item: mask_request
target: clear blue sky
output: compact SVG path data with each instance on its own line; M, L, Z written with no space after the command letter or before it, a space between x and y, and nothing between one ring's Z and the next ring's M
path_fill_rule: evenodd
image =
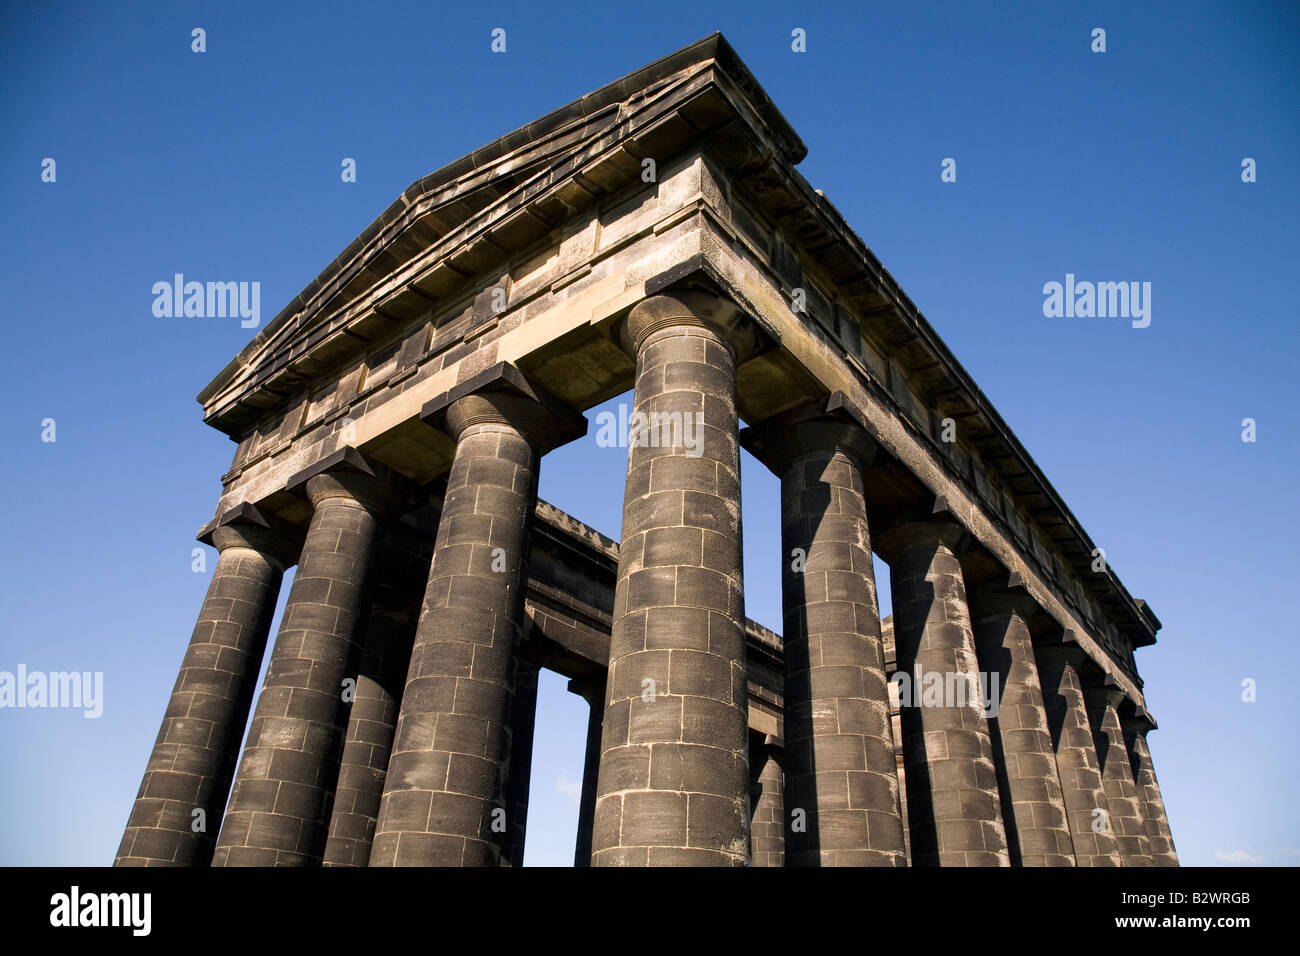
M194 530L211 516L234 445L203 423L194 396L255 333L231 319L155 319L151 285L174 275L261 282L264 324L412 182L496 137L720 28L810 148L801 172L840 208L980 384L1137 597L1147 599L1165 624L1158 644L1137 653L1160 729L1150 741L1183 863L1300 862L1293 676L1300 672L1297 616L1297 264L1300 260L1300 13L1286 3L1016 4L837 3L820 8L749 0L739 3L565 4L6 4L0 34L0 270L3 280L0 669L104 671L104 716L57 710L0 710L0 863L108 864L112 859L208 580L190 569ZM571 861L586 706L547 674L539 711L528 863ZM592 436L545 459L542 496L617 537L625 451L598 449ZM746 458L744 504L748 614L779 629L777 482ZM1081 279L1152 282L1152 323L1043 317L1043 285L1069 273ZM191 28L207 29L207 53L191 53ZM492 28L507 30L507 53L489 52ZM357 183L340 182L342 158L357 159ZM940 183L943 158L957 159L957 183ZM1107 52L1090 52L1092 28L1107 30ZM1242 158L1256 159L1258 182L1241 182ZM793 28L807 30L807 53L790 51ZM1258 441L1240 440L1244 417L1257 419ZM43 158L56 159L57 182L41 182ZM44 418L56 419L56 443L40 441ZM1257 681L1257 702L1240 700L1244 678Z

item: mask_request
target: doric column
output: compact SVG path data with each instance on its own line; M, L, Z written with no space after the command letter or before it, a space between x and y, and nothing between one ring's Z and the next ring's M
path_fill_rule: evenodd
M510 755L507 774L505 798L507 826L506 857L512 866L522 866L524 859L539 676L539 668L530 660L521 658L518 663L510 721Z
M782 867L786 865L785 839L786 817L784 810L782 756L780 741L770 736L755 740L750 755L752 817L751 824L751 865L757 867Z
M895 747L894 756L899 793L900 811L903 828L904 848L907 866L911 866L909 817L907 806L906 774L903 757L901 715L901 696L898 681L889 680L891 726ZM886 677L890 678L897 672L897 657L893 631L892 614L881 619L882 647Z
M1109 675L1094 678L1085 684L1084 694L1112 827L1123 867L1149 867L1153 865L1140 799L1136 789L1117 710L1119 703L1126 697L1123 688Z
M211 528L199 537L219 549L219 556L115 861L115 865L207 866L211 861L253 695L284 570L296 558L297 542L283 531L271 529L256 509L245 506L234 521Z
M905 857L895 756L862 472L875 455L875 443L844 409L844 397L836 393L813 408L783 415L742 433L743 444L782 479L782 560L783 564L786 860L789 866L903 866Z
M405 552L394 546L386 549L373 592L374 599L355 684L323 862L327 866L367 866L418 616L423 581L418 581L413 601L409 590L410 576L405 573Z
M1035 644L1035 654L1049 727L1056 753L1057 764L1077 865L1081 867L1116 867L1121 865L1115 841L1078 671L1087 657L1067 631Z
M584 698L590 707L586 738L583 776L581 788L577 834L575 844L575 867L589 867L591 863L592 829L597 791L604 706L605 681L596 679L577 679L569 681L568 690Z
M457 442L404 693L370 859L371 866L509 865L506 779L511 751L510 733L519 644L523 628L528 532L536 501L539 458L547 449L585 433L586 420L526 380L514 367L501 363L426 405L423 418L446 431Z
M747 703L741 549L741 523L736 370L746 328L734 305L700 290L652 296L633 307L626 328L636 362L635 394L614 612L592 855L592 865L745 865L749 841Z
M1146 739L1147 733L1158 726L1145 708L1130 703L1120 709L1120 718L1137 792L1142 804L1143 817L1153 863L1156 867L1173 867L1179 865L1161 793Z
M322 862L350 705L344 699L344 680L356 674L369 608L368 588L372 561L384 522L400 508L402 497L386 476L354 469L371 467L351 449L321 462L289 482L291 489L304 488L313 506L311 521L214 854L213 866L313 866Z
M897 525L878 537L881 549L889 558L898 671L908 680L910 695L904 695L901 710L912 862L917 866L1008 866L1009 859L987 719L981 698L979 674L963 578L956 551L965 535L957 523L936 517Z
M1074 852L1054 750L1033 651L1029 622L1037 610L1037 604L1021 587L999 588L996 584L971 591L971 614L977 654L981 668L996 685L1000 703L989 719L1003 814L1012 866L1074 866ZM1009 579L1005 575L998 584L1006 585Z

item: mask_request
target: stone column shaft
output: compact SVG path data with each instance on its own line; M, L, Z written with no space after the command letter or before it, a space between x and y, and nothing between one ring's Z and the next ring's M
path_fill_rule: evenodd
M377 823L370 861L372 866L510 866L511 822L507 785L514 729L520 725L514 706L519 648L526 620L524 611L530 522L535 508L540 457L560 433L566 441L585 432L585 420L533 386L513 367L502 363L425 406L424 418L441 426L457 441Z
M592 865L745 865L749 841L747 692L741 554L740 487L735 353L725 330L739 318L733 306L700 292L649 297L634 308L627 323L637 364L633 421L662 424L643 439L631 439L615 600L592 855ZM695 447L689 450L683 429L694 424ZM681 428L661 426L675 416Z
M1145 717L1144 714L1122 720L1127 748L1134 774L1136 790L1142 803L1143 816L1153 864L1158 867L1170 867L1179 865L1162 797L1149 750L1146 736L1151 726L1150 719Z
M1124 697L1122 689L1108 683L1103 685L1094 684L1085 688L1084 694L1112 827L1118 852L1124 867L1151 867L1153 863L1139 796L1137 792L1116 706Z
M811 418L803 411L779 417L742 433L744 444L782 477L782 553L783 557L786 862L792 866L903 866L906 862L895 752L862 475L876 448L862 427L845 419L819 415L816 407Z
M539 668L528 660L521 660L518 665L510 721L510 734L511 746L506 785L507 837L506 855L512 866L522 866L524 860L539 677Z
M255 689L287 556L277 556L279 549L270 531L240 524L216 528L212 540L220 553L114 865L207 866L211 861Z
M312 476L305 486L315 508L249 734L213 859L214 866L303 866L321 864L328 832L333 796L347 726L349 705L343 699L343 680L356 674L369 609L368 588L373 557L381 531L383 514L392 503L392 491L374 477L350 472L331 472Z
M780 748L769 743L760 743L751 750L750 764L751 774L751 796L753 811L751 826L751 865L757 867L784 867L786 858L785 845L786 815L784 810L783 779Z
M505 778L510 752L510 721L522 611L528 525L536 495L538 456L521 431L501 421L467 425L459 434L393 748L371 858L371 865L507 865Z
M570 691L583 697L589 705L589 711L577 833L575 844L575 867L587 867L591 866L592 832L596 802L604 708L605 682L601 680L571 680L568 687Z
M1110 821L1110 813L1102 781L1077 668L1083 661L1083 654L1068 647L1036 646L1035 651L1046 711L1056 753L1058 769L1077 865L1093 867L1117 867L1121 865Z
M976 650L982 670L996 680L1000 698L996 713L989 718L1003 812L1012 866L1075 866L1074 852L1057 765L1033 651L1028 622L1036 606L1029 596L1003 592L977 594L972 615Z
M323 863L328 866L367 866L413 641L416 617L399 608L377 608L371 615L350 712Z
M1007 866L1009 859L987 718L981 700L978 666L961 568L954 547L961 530L947 522L932 520L902 525L887 532L893 614L898 670L910 683L911 699L902 698L901 716L912 862L917 866Z

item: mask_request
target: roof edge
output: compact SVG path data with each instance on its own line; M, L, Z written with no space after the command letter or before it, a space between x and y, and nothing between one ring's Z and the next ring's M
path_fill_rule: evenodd
M342 271L377 236L411 206L430 193L466 174L550 133L572 120L591 114L687 67L712 60L734 79L768 125L791 165L801 162L807 156L807 147L721 32L715 32L657 60L500 137L425 176L410 185L258 333L196 396L196 401L203 406L227 384L253 353L266 343L286 322L306 308L312 295Z

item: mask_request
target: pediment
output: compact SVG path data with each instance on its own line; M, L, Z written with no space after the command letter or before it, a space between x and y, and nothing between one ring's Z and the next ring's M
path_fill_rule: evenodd
M236 438L263 414L376 341L497 279L510 261L596 203L638 179L644 157L662 164L702 138L726 160L754 164L777 153L783 165L801 161L807 149L720 34L714 34L542 117L414 183L273 319L199 395L207 422Z

